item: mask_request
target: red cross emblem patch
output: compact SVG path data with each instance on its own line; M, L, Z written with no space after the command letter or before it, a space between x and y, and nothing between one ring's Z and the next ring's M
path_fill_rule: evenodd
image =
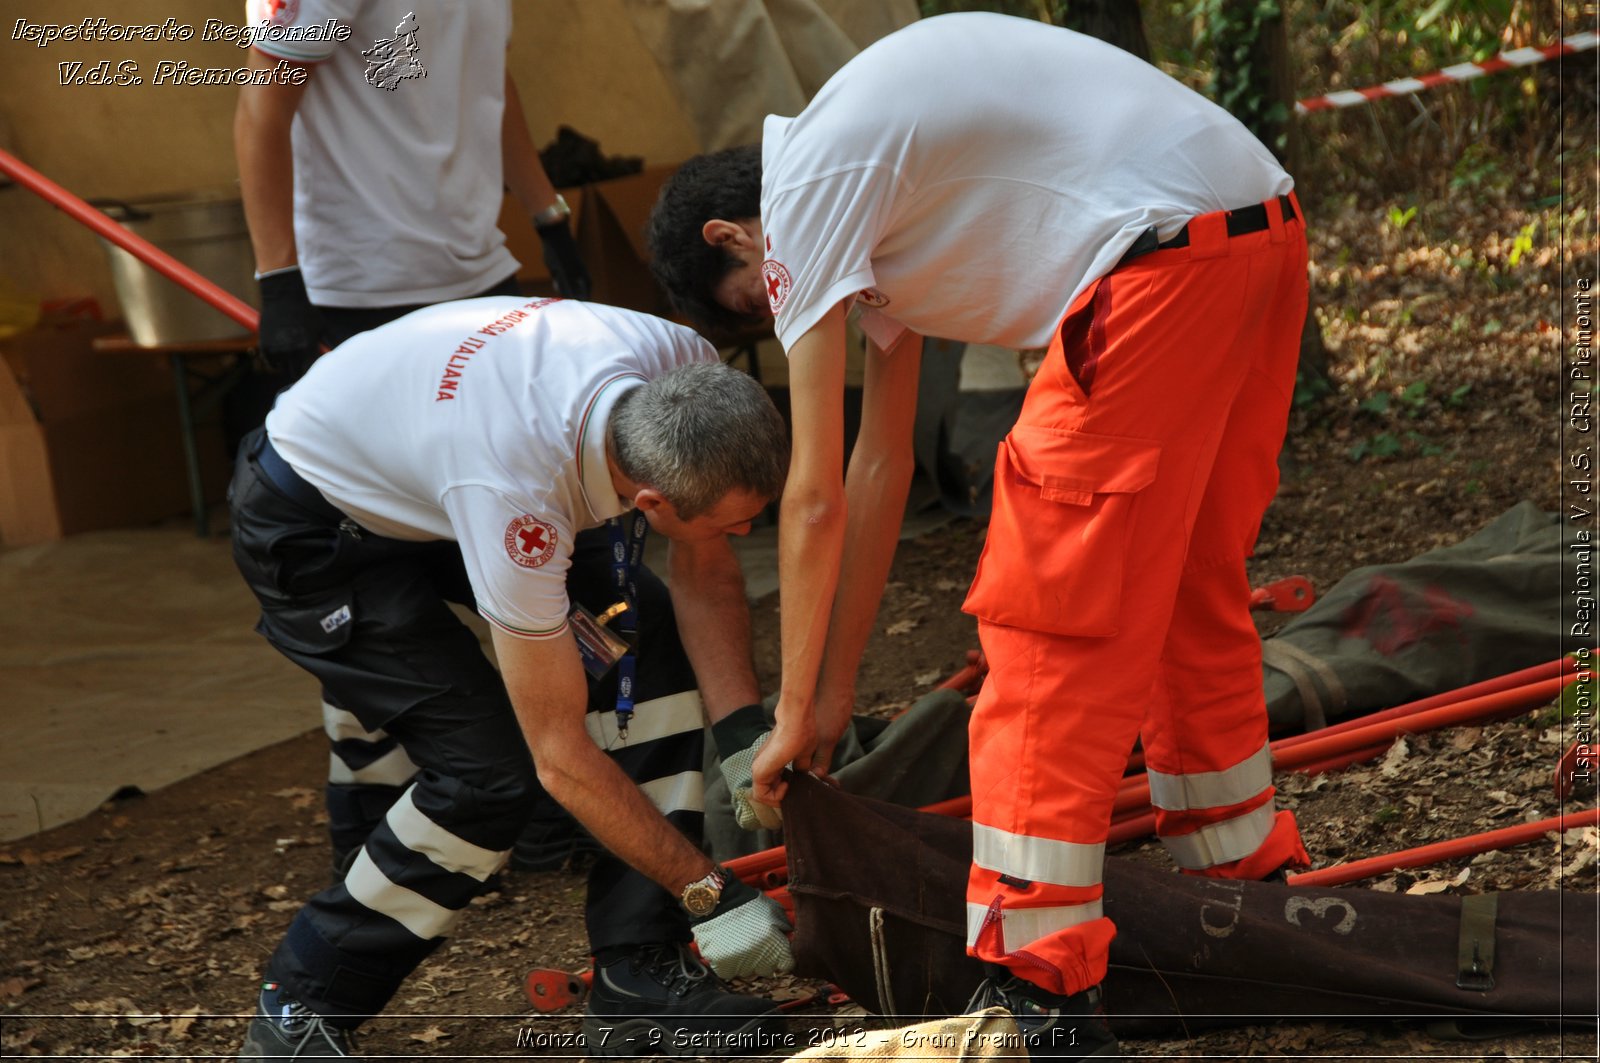
M508 555L518 565L529 568L539 568L553 556L558 537L555 527L530 515L525 514L512 519L506 530L504 542Z
M792 287L792 281L788 269L774 259L766 259L761 266L762 275L765 281L768 300L772 312L775 316L782 308Z
M270 20L274 25L283 26L293 25L298 17L300 4L298 0L268 0L266 6L268 10Z

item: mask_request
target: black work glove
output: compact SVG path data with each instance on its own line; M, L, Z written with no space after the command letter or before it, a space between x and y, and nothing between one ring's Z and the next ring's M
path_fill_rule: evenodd
M320 314L311 303L299 266L291 266L269 272L258 277L261 304L259 326L259 351L268 368L295 380L303 374L320 353L319 338L324 328Z
M543 257L559 295L582 300L588 299L591 291L591 277L581 258L567 218L535 227L543 248Z
M781 816L778 809L755 801L752 795L753 783L753 760L771 733L762 705L754 704L739 709L711 726L712 734L720 760L720 770L727 784L737 825L744 830L777 829L781 826Z

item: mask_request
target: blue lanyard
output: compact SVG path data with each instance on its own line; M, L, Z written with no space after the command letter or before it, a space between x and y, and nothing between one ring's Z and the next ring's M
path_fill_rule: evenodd
M632 647L637 641L638 624L636 579L649 526L644 513L637 511L607 520L611 540L613 589L620 594L627 607L615 620L615 629L631 647L618 661L618 684L616 714L619 737L626 739L634 710L635 654Z

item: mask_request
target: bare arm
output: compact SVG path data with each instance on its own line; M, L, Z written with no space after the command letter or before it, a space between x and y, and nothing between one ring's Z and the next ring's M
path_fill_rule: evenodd
M576 643L570 635L547 640L518 639L497 629L493 631L494 646L504 680L542 785L557 802L573 814L609 851L675 895L686 885L711 872L714 864L662 816L627 775L594 743L585 726L587 687Z
M754 669L750 637L750 618L743 577L735 554L726 537L718 537L707 541L672 541L669 556L670 589L679 632L696 677L707 713L713 724L735 709L761 700Z
M778 804L785 788L779 775L788 763L803 771L811 767L817 741L817 722L814 715L815 694L839 572L845 536L845 500L842 479L845 312L839 304L792 346L789 359L793 454L780 512L779 565L781 611L782 684L773 733L756 758L753 770L754 796L767 804Z
M293 223L294 173L290 132L293 119L309 83L309 78L301 84L250 84L241 87L234 120L234 142L243 202L259 274L295 264L298 260ZM278 60L252 49L247 53L250 69L270 69Z
M505 78L505 100L502 124L502 165L504 182L523 209L531 216L553 205L557 197L557 193L544 168L529 133L518 90L509 71Z
M922 344L921 337L907 330L887 354L869 344L866 361L861 424L844 482L847 512L844 553L817 693L818 746L813 766L825 771L835 745L847 726L854 708L857 671L880 604L896 548L915 463L912 436L915 420Z

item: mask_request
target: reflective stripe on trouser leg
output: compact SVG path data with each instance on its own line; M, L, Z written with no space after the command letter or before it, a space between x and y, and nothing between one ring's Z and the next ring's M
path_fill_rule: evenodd
M1213 468L1200 498L1159 667L1161 677L1142 732L1159 836L1180 868L1191 874L1259 880L1284 865L1302 866L1309 861L1290 812L1274 813L1266 711L1261 684L1260 639L1248 609L1250 591L1245 564L1278 483L1278 459L1295 378L1301 317L1293 310L1304 305L1304 274L1288 272L1268 305L1277 310L1254 322L1253 360L1222 427Z
M268 966L274 977L290 983L298 996L319 1014L336 1017L371 1015L382 1009L402 981L442 940L489 876L504 864L510 845L524 821L534 792L531 773L485 779L492 789L424 770L370 835L344 880L314 896L296 917ZM480 843L492 839L505 847L491 849Z
M591 736L617 763L672 825L698 842L704 814L703 772L705 721L699 691L692 689L637 702L626 743L618 738L614 712L592 710L585 719ZM586 922L593 949L688 939L688 928L676 899L659 886L612 857L597 859L590 875Z
M1229 877L1261 878L1289 862L1301 867L1307 861L1289 812L1274 813L1270 747L1264 745L1258 752L1228 770L1177 775L1149 770L1152 804L1156 807L1157 834L1177 866L1187 872Z
M1250 414L1247 382L1257 362L1293 361L1296 348L1280 318L1298 330L1304 316L1306 244L1299 223L1229 239L1220 213L1191 220L1189 247L1150 254L1094 283L1069 309L997 461L994 517L967 606L976 616L991 672L972 719L973 821L1017 835L1089 844L1104 840L1125 758L1152 702L1169 700L1163 655L1198 519L1232 422ZM1059 928L1026 944L1015 941L1005 919L1010 911L1073 907L1098 901L1100 890L1016 879L974 864L966 901L989 911L971 951L1056 992L1075 992L1103 979L1113 930L1103 917L1065 926L1067 915L1048 916ZM1245 743L1230 733L1225 758L1200 765L1208 771L1229 767L1262 747L1264 733ZM1260 674L1229 661L1199 665L1259 686ZM1155 769L1181 775L1190 765L1156 760ZM1093 361L1093 382L1074 377ZM1243 553L1232 562L1243 577Z
M1271 833L1274 818L1271 806L1271 749L1264 744L1255 754L1231 768L1217 771L1176 774L1148 770L1151 803L1157 810L1158 835L1177 865L1186 870L1203 870L1242 859L1256 851Z
M381 730L367 731L352 713L336 705L325 691L322 706L324 730L330 740L329 771L325 794L329 834L336 864L363 842L408 785L417 769L396 738Z
M975 855L967 886L968 950L983 960L1003 964L1053 992L1075 992L1102 981L1113 927L1101 910L1104 843L1116 787L1138 727L1138 698L1116 690L1109 701L1077 705L1085 711L1062 710L1078 693L1072 678L1091 655L1089 640L1031 632L979 621L979 635L991 670L974 709L970 730ZM1135 682L1124 673L1119 682Z
M1014 890L1024 881L1047 887L1055 886L1059 895L1076 889L1088 894L1097 893L1101 883L1105 844L1088 845L1020 835L973 823L973 871L993 872L997 885L1004 882ZM988 905L967 902L967 944L976 948L981 938L989 938L990 947L1010 956L1022 953L1033 942L1104 918L1100 899L1074 904L1057 904L1034 907L1005 907L999 895Z
M330 741L329 783L340 785L375 785L390 786L402 791L418 770L397 740L381 729L367 732L352 713L336 706L325 698L322 704L324 730Z

